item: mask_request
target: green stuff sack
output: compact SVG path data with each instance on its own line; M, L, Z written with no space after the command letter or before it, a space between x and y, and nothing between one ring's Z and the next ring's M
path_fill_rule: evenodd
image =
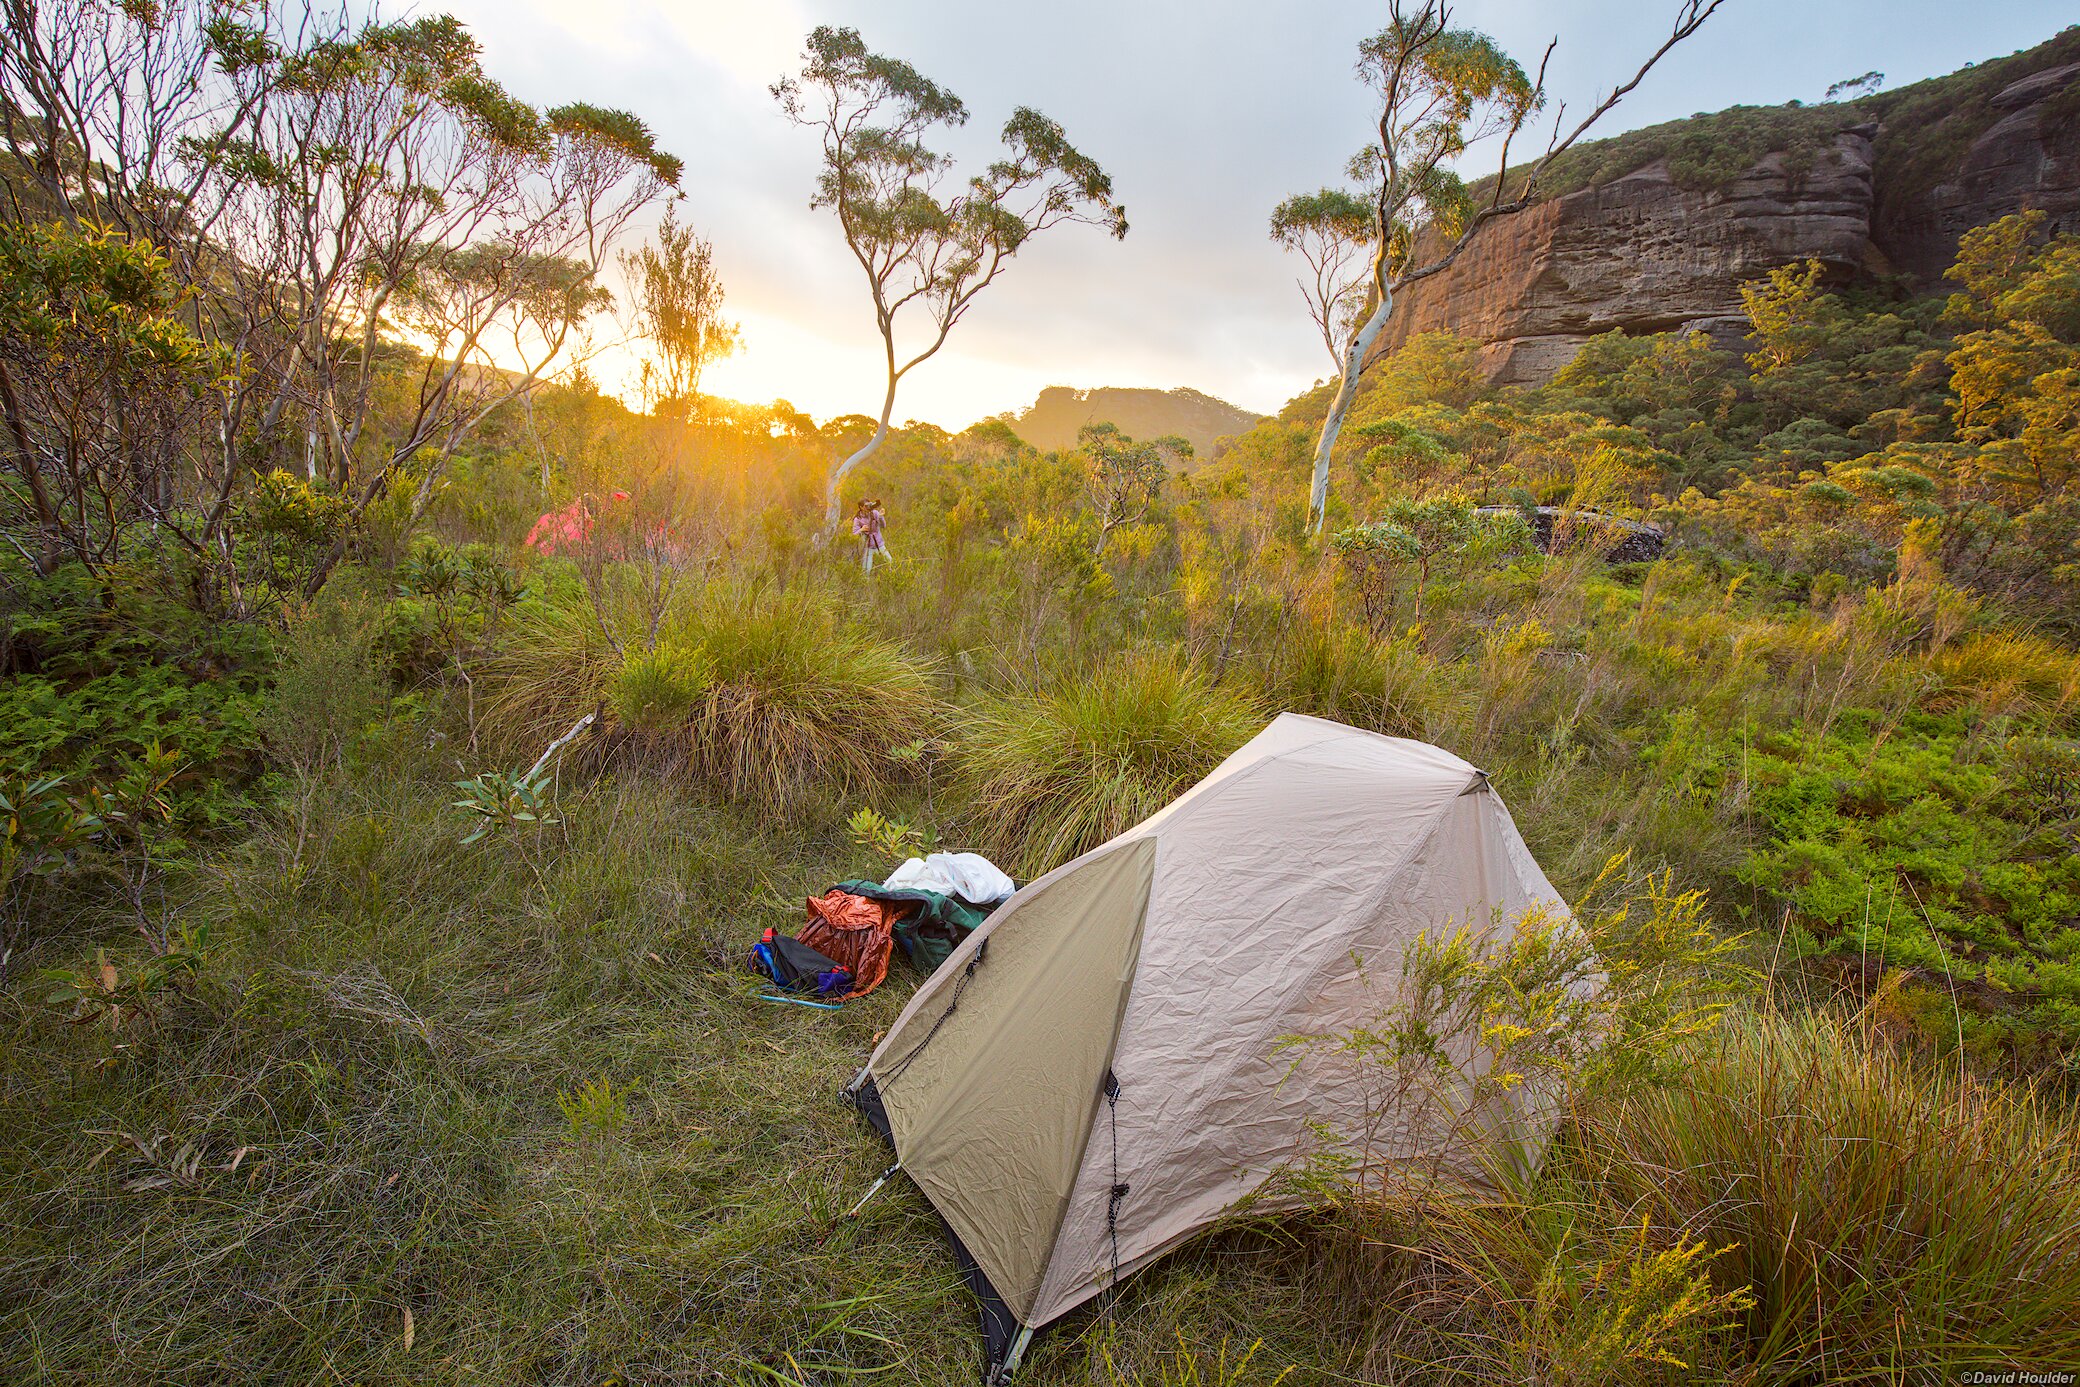
M885 888L871 881L852 880L837 883L835 888L854 895L909 907L893 923L893 936L915 967L927 974L936 969L967 934L989 917L994 907L978 907L952 896L916 888Z

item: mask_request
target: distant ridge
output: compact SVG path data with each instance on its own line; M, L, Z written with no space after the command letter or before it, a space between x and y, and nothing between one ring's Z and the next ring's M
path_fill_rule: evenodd
M1212 457L1217 441L1245 431L1263 417L1191 388L1170 389L1101 387L1083 390L1063 386L1044 388L1033 405L1022 411L1001 416L1025 442L1046 451L1074 447L1079 429L1092 422L1111 422L1132 438L1147 439L1176 434L1192 442L1198 461Z

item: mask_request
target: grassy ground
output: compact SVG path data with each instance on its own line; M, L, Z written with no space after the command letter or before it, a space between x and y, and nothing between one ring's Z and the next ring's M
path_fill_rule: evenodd
M2031 806L2002 750L2025 725L1988 716L1967 741L1915 731L1921 702L1979 693L1967 642L1931 654L1877 643L1898 590L1841 611L1743 614L1711 573L1675 560L1643 577L1564 561L1495 571L1433 605L1425 632L1375 645L1309 626L1216 682L1150 662L1029 681L935 675L949 742L922 766L853 774L818 748L867 743L886 722L847 691L882 686L895 647L857 637L858 660L809 662L830 624L764 623L784 655L717 663L687 710L728 759L695 765L680 730L625 725L567 765L555 822L469 842L453 779L488 766L522 766L599 691L571 656L528 630L512 653L546 691L532 712L507 699L519 676L491 666L476 700L432 683L396 698L351 610L289 628L266 724L271 809L177 862L162 898L57 884L0 998L0 1382L109 1383L575 1384L973 1382L982 1363L973 1307L924 1200L900 1179L854 1223L835 1225L889 1157L837 1094L918 979L900 964L882 993L836 1014L765 1002L743 956L766 924L792 926L806 894L889 866L844 826L862 806L973 842L994 803L1043 806L1035 824L1002 824L1006 860L1032 871L1166 799L1254 728L1254 705L1297 707L1462 748L1488 766L1555 885L1576 902L1615 852L1714 893L1715 918L1783 988L1827 984L1791 963L1800 937L1738 873L1788 825L1826 847L1972 818L1948 852L2028 886L2035 856L1982 852L2003 806ZM1317 1221L1224 1229L1130 1280L1113 1307L1075 1313L1028 1359L1032 1383L1296 1383L1888 1381L2078 1361L2080 1172L2054 1078L1957 1084L1972 997L1882 968L1847 993L1862 1029L1774 1018L1682 1058L1678 1080L1582 1094L1539 1183L1458 1219L1429 1206L1349 1198ZM1948 807L1885 798L1892 759L1933 756L1981 768L1984 784ZM1771 771L1779 747L1746 727L1803 727L1832 750ZM2032 646L2055 694L2042 726L2059 732L2071 702L2069 657ZM853 625L899 632L915 592L890 584ZM1891 1054L1879 1032L1923 1037L1919 1059ZM52 1004L57 968L92 1005ZM1886 715L1840 706L1849 689Z
M762 926L797 918L800 896L874 865L835 832L785 828L674 790L611 778L565 796L566 820L530 841L490 840L466 847L445 787L428 768L317 786L308 818L280 822L190 879L172 907L186 925L210 924L210 957L191 998L164 996L151 1023L68 1026L21 988L7 995L0 1079L0 1379L49 1382L576 1383L798 1380L974 1381L981 1361L973 1311L925 1201L898 1181L853 1224L832 1225L887 1161L881 1145L835 1094L916 982L901 966L881 993L836 1015L764 1002L739 960ZM1333 1379L1339 1355L1283 1264L1292 1250L1236 1234L1138 1279L1106 1325L1087 1312L1032 1359L1034 1383L1178 1371L1179 1336L1214 1355L1267 1339L1254 1364L1306 1364L1294 1381ZM581 1089L603 1083L628 1097L581 1104Z

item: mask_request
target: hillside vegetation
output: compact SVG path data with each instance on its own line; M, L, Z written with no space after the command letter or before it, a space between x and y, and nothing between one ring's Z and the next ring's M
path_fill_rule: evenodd
M1765 989L1718 994L1730 1018L1582 1090L1545 1173L1505 1205L1446 1218L1357 1201L1313 1224L1236 1228L1169 1259L1041 1346L1033 1380L1191 1381L1247 1354L1302 1381L1590 1371L1636 1381L1890 1371L1888 1363L2071 1363L2071 1078L2080 1029L2080 657L2075 656L2071 415L2059 408L2080 330L2070 242L2032 243L2026 218L1973 238L1950 307L1840 300L1795 266L1752 292L1755 355L1743 363L1687 338L1597 339L1550 388L1499 393L1481 383L1470 343L1425 337L1375 371L1350 434L1332 546L1303 542L1308 400L1245 433L1214 467L1171 479L1099 555L1091 458L1030 449L1001 425L904 431L868 469L903 558L871 574L808 541L824 458L847 443L787 414L650 419L579 386L502 420L413 525L378 509L337 580L264 621L197 616L150 564L8 577L9 956L1 1124L0 1342L13 1377L78 1380L809 1381L865 1370L954 1382L974 1363L967 1301L915 1195L885 1195L855 1229L831 1225L884 1158L831 1094L900 1004L908 979L835 1016L767 1004L740 961L753 938L831 880L883 871L907 834L1040 871L1156 807L1283 707L1443 743L1489 770L1556 885L1671 922L1692 909ZM1584 505L1658 520L1672 535L1660 562L1609 568L1587 535L1540 555L1472 503ZM543 509L617 487L702 538L701 548L645 549L643 524L550 555L520 544ZM588 711L600 718L519 813L510 788L550 739ZM1865 1213L1828 1195L1843 1135L1893 1153L1855 1181ZM1744 1177L1774 1200L1731 1219L1719 1181ZM1819 1101L1839 1115L1779 1129L1750 1119ZM1931 1241L1886 1242L1896 1219L1925 1220ZM1653 1174L1720 1170L1694 1187Z

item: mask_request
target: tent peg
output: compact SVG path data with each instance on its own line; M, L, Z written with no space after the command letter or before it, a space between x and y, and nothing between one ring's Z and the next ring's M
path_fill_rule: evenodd
M866 1204L887 1182L895 1174L902 1168L900 1161L890 1167L872 1184L861 1198L843 1217L849 1219L857 1215Z
M987 1380L987 1387L999 1387L1003 1384L1008 1384L1020 1364L1022 1357L1034 1334L1033 1327L1021 1325L1011 1344L1005 1360Z

